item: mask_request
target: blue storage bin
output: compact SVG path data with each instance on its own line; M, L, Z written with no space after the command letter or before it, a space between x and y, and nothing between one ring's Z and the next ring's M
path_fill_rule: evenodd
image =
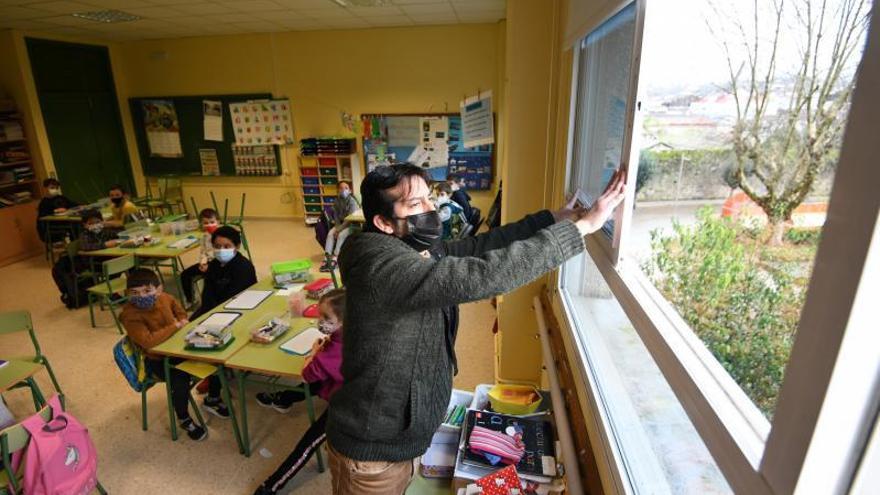
M304 194L309 195L316 195L320 194L320 188L318 187L304 187L303 190L304 190Z
M303 185L307 186L312 185L319 185L319 178L317 177L302 177L302 179Z

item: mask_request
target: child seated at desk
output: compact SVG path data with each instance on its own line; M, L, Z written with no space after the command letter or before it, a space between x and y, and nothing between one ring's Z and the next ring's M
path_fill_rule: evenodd
M193 303L193 285L194 281L208 270L208 263L214 259L214 251L212 239L212 235L220 225L218 212L211 208L204 208L199 214L199 219L202 231L202 235L200 243L200 249L199 262L187 268L181 272L181 280L185 301L189 303Z
M130 201L124 187L120 184L112 185L109 191L109 197L112 204L111 209L112 215L112 219L107 221L108 226L122 227L127 221L138 220L137 216L139 212L138 208L134 203Z
M257 282L256 272L252 263L238 251L241 244L241 234L233 227L225 225L216 229L212 235L212 242L214 250L214 259L208 263L207 269L204 273L204 288L202 294L200 307L192 314L192 320L209 311Z
M40 201L38 208L38 216L36 224L38 235L42 241L47 242L63 241L63 235L59 238L48 239L47 235L45 222L39 219L43 217L65 213L69 209L79 205L75 202L62 194L60 182L54 178L48 178L43 181L43 186L46 190L46 194Z
M302 378L308 384L309 390L329 402L330 398L342 384L343 378L341 370L342 358L343 319L345 312L345 289L335 289L321 296L319 303L320 314L319 330L327 336L316 341L303 365ZM257 489L253 495L275 494L282 488L297 474L326 439L325 428L328 413L326 409L304 434L292 452L278 468ZM257 394L257 401L261 406L272 407L281 412L286 412L294 402L304 401L305 396L304 392L287 390L273 394L265 393Z
M80 304L87 304L88 297L84 290L85 287L81 287L76 283L77 273L84 272L90 268L89 261L80 256L61 256L52 268L52 275L61 295L61 299L67 308L74 309ZM79 240L79 252L93 251L117 245L117 230L105 227L103 221L103 217L99 211L93 209L82 212L81 219L83 228ZM80 293L78 297L76 293L77 289Z
M162 357L151 354L149 350L165 341L189 322L185 312L178 301L168 294L163 292L161 284L156 273L148 269L140 268L132 270L127 279L127 287L129 300L123 307L120 318L130 340L145 353L145 365L147 373L158 380L164 380L165 375ZM172 366L170 370L170 387L173 407L180 425L192 440L199 441L207 438L207 431L191 419L188 409L189 396L193 383L191 375ZM229 418L229 411L220 398L221 384L219 378L215 375L208 377L209 385L208 395L203 402L204 410L224 419ZM183 360L178 359L170 361L174 364Z
M105 225L101 212L94 209L83 211L81 217L83 228L80 237L79 251L93 251L116 246L120 242L116 239L120 228Z

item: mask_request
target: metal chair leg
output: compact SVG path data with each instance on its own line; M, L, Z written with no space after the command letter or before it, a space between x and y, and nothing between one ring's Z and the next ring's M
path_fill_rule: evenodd
M58 394L62 394L62 391L56 377L54 372L47 358L41 355L39 358L40 363L44 365L46 369L52 383L55 389Z

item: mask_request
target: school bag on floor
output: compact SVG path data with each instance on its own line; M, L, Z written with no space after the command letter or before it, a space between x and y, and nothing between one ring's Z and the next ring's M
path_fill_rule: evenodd
M139 392L143 391L147 385L146 374L143 355L137 347L131 343L128 337L124 337L117 342L113 349L114 360L128 383L134 391Z
M70 414L65 412L56 394L47 402L52 410L52 419L46 421L38 414L32 416L21 423L31 437L23 457L24 466L23 493L29 495L84 495L90 493L97 485L97 465L96 450L86 428Z

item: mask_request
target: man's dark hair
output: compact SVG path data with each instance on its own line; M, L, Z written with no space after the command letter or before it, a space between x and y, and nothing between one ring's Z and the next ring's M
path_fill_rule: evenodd
M409 163L402 163L389 166L380 166L369 173L362 182L360 190L365 221L364 230L370 232L378 232L373 222L374 216L379 215L389 220L394 217L394 204L401 196L394 195L389 191L399 185L404 184L403 196L408 193L410 180L415 177L420 177L427 183L430 179L426 171L420 167Z
M443 192L447 194L447 195L451 195L453 191L449 183L447 182L438 182L433 185L433 186L437 191L438 192Z
M211 208L205 208L200 211L199 215L199 219L208 219L213 218L219 220L219 214L215 209Z
M113 184L109 189L110 192L117 190L124 194L127 192L125 188L122 184Z
M136 268L129 272L126 278L126 285L128 289L145 286L150 286L157 287L161 284L159 278L153 270L145 268Z
M456 173L451 173L447 175L447 182L453 182L457 183L463 180L465 178L461 175Z
M94 219L98 220L103 221L103 215L99 210L95 209L88 209L84 211L80 214L82 224L85 225L89 220Z
M344 323L345 307L345 292L344 288L336 288L326 293L320 297L319 303L327 303L340 321Z
M60 182L55 178L49 178L45 179L42 184L44 188L47 188L51 186L56 186L56 187L60 186Z
M219 237L223 237L228 239L233 242L236 247L240 246L241 242L241 235L239 231L233 227L228 225L223 225L215 230L211 237L212 243Z

